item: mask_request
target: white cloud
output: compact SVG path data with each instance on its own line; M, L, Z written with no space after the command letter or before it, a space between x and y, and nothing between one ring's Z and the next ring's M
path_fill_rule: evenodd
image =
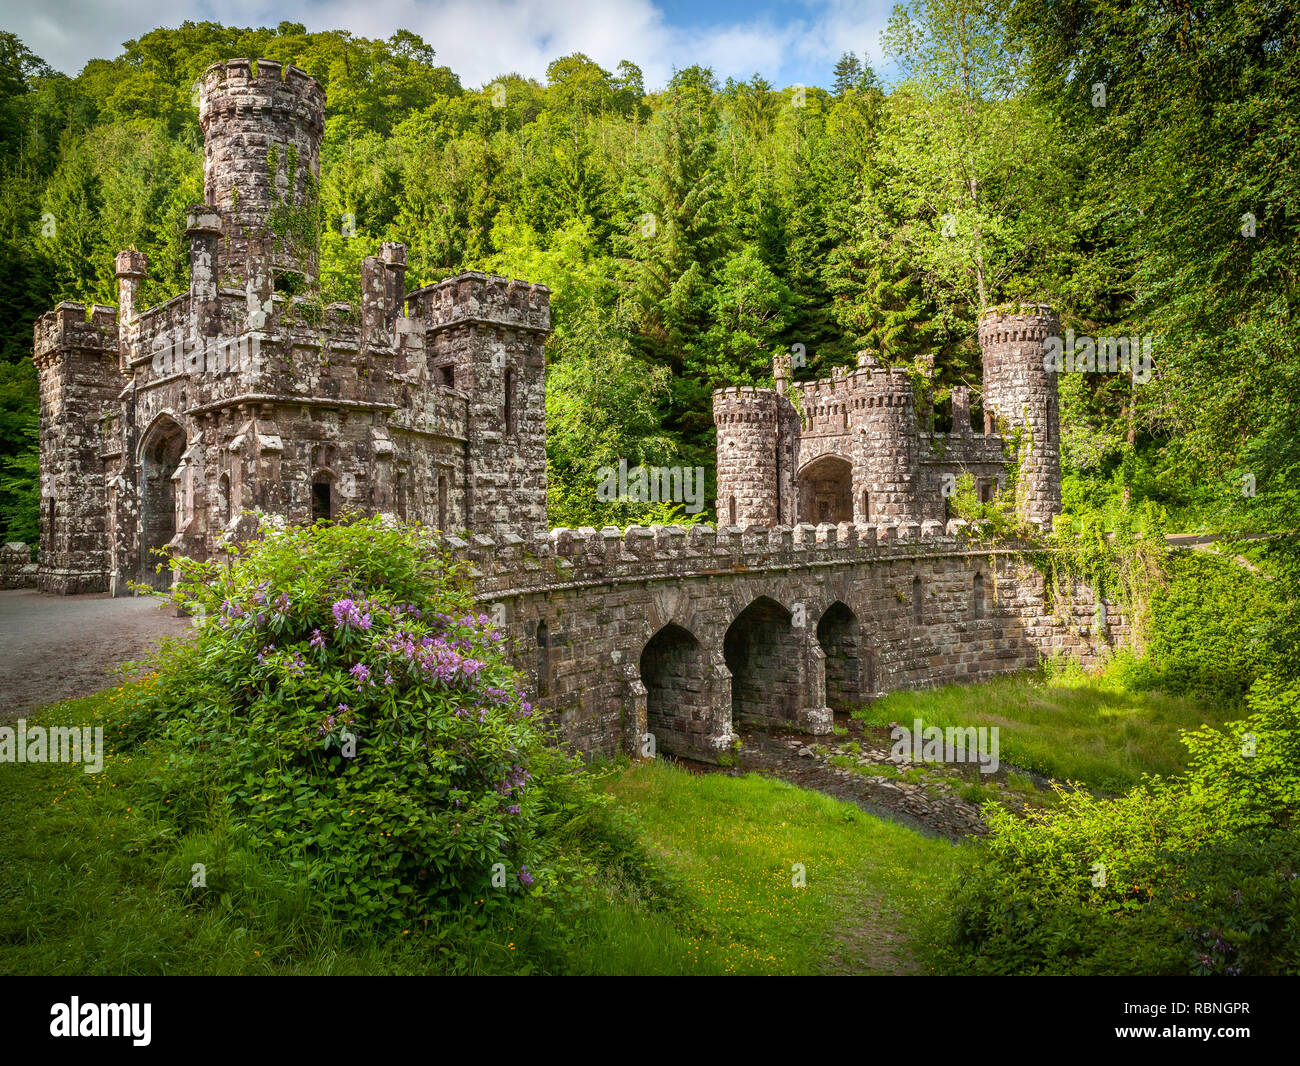
M843 51L869 51L878 63L878 36L893 0L810 0L802 7L790 4L790 18L778 24L769 16L703 28L673 26L651 0L283 0L233 0L217 5L204 0L51 0L6 12L3 24L56 68L75 74L90 58L113 58L123 42L161 25L176 26L182 19L217 20L236 25L275 25L282 21L297 21L314 30L338 27L366 37L387 37L400 27L420 34L467 85L477 86L513 70L542 80L549 61L580 50L610 70L623 58L641 65L649 88L665 85L673 70L694 63L712 67L719 77L747 78L757 72L778 85L804 80L826 83L833 63Z

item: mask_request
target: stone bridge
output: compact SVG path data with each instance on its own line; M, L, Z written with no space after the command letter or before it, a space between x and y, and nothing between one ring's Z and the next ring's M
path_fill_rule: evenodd
M532 681L537 704L557 719L565 739L584 752L608 755L642 749L649 733L658 751L715 763L730 749L741 726L779 726L816 734L830 733L836 711L848 711L890 690L984 679L1034 666L1045 656L1064 654L1091 665L1129 637L1129 622L1083 584L1047 599L1044 574L1032 564L1042 545L981 542L970 537L964 522L928 523L809 525L773 529L705 526L556 529L541 541L479 535L451 542L454 554L470 564L477 600L502 623L514 662Z

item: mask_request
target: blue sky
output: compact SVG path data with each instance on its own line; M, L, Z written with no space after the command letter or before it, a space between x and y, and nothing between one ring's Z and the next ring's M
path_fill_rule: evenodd
M894 0L720 0L708 4L683 0L287 0L42 0L0 0L0 28L17 33L32 50L61 71L74 74L91 58L110 58L120 53L120 43L158 26L175 26L185 19L240 25L275 25L283 20L300 22L313 30L339 28L370 37L386 37L401 27L421 34L470 87L488 83L497 75L514 71L542 79L549 60L580 50L611 70L623 58L642 66L649 88L661 87L674 69L697 63L712 67L719 76L747 79L757 71L776 85L829 85L833 64L843 50L867 54L878 70L885 71L878 40Z

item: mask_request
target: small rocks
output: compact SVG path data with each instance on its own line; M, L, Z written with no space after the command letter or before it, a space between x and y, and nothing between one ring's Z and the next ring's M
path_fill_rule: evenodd
M915 763L907 757L891 755L886 739L875 740L882 746L873 748L871 731L865 731L855 740L837 738L813 745L792 735L756 736L746 743L738 771L754 770L779 776L803 787L815 789L858 804L869 811L886 816L895 811L901 819L952 839L988 832L979 806L963 800L957 790L963 783L962 768L945 764ZM1016 811L1024 810L1024 799L1004 787L998 780L980 780L1002 804Z

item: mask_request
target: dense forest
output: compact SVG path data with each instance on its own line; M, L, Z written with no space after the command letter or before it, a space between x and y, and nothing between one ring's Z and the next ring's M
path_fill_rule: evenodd
M1174 528L1268 533L1282 570L1294 573L1300 417L1300 363L1295 334L1300 207L1299 14L1283 0L1125 5L1017 0L916 0L896 8L883 39L893 77L889 85L849 50L819 88L719 79L706 67L682 66L664 87L649 87L630 61L610 72L580 53L554 59L543 83L506 72L485 87L468 87L412 32L377 41L287 23L260 30L192 22L148 33L70 77L55 72L12 34L0 33L0 519L6 539L37 540L36 397L30 354L33 320L59 299L114 303L113 253L133 245L150 258L146 304L185 288L184 205L202 200L202 146L194 83L207 64L231 56L266 57L307 69L329 94L320 191L323 297L355 299L361 259L388 238L409 244L412 286L478 268L551 285L555 328L547 356L551 520L573 526L670 516L595 498L595 468L618 460L713 467L710 391L720 385L770 382L772 354L785 348L807 354L796 376L821 377L865 348L924 377L939 411L953 383L980 384L974 323L981 309L1020 299L1050 300L1076 335L1150 337L1155 369L1148 382L1112 372L1061 375L1067 511L1077 514L1161 513Z

